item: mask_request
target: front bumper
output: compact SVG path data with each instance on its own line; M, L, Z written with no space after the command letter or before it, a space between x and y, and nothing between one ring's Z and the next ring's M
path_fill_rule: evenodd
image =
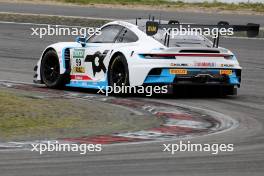
M173 68L153 68L148 74L145 80L144 79L144 84L172 84L179 85L183 84L188 85L229 85L238 86L239 88L241 81L241 69L223 69L199 68L184 68L184 70L188 70L186 74L172 74L170 73L170 69L175 69ZM232 74L227 75L225 74L220 74L220 70L232 70ZM177 69L182 69L180 68L174 68Z

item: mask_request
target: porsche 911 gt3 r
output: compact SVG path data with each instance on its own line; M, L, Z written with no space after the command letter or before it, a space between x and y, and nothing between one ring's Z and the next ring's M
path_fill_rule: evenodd
M179 85L183 84L194 85L215 85L220 86L225 90L226 94L234 94L236 88L240 86L241 78L241 68L234 54L227 49L219 47L215 47L213 43L202 35L177 36L168 42L168 38L164 40L164 35L157 31L150 35L149 34L148 28L123 21L113 21L101 27L101 35L93 35L87 39L82 37L77 39L76 42L64 42L52 44L45 49L40 58L35 69L34 81L37 83L42 83L51 88L57 88L65 86L70 87L93 88L97 89L100 87L115 86L113 85L121 86L164 85ZM148 26L151 30L151 26Z

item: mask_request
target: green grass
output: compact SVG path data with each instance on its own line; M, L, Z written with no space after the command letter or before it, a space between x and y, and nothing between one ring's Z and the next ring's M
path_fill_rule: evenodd
M248 4L248 3L231 4L218 2L219 1L215 1L211 3L204 1L206 2L200 3L185 3L181 1L171 2L169 2L165 0L56 0L59 1L68 3L87 4L104 4L125 5L136 5L157 6L162 6L170 8L186 8L190 7L207 8L213 8L221 10L231 10L229 11L236 10L247 10L259 12L264 12L264 4L258 3L252 3Z
M53 98L47 99L37 99L33 93L13 93L13 92L0 89L0 141L21 140L48 139L52 139L68 137L77 137L95 135L110 134L116 132L122 132L138 130L160 125L162 121L159 119L131 114L129 111L97 102L90 102L77 100Z

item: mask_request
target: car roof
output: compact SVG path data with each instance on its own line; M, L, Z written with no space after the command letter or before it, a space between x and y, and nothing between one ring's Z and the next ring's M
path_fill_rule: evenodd
M119 25L125 27L129 29L137 27L136 28L138 27L134 24L124 21L113 21L108 23L104 25L103 24L103 28L104 26L113 25Z

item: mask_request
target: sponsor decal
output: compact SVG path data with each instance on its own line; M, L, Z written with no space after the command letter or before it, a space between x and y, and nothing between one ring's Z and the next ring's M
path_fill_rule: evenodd
M84 56L85 50L83 49L74 49L73 54L73 58L84 58Z
M89 76L83 75L72 75L69 77L73 80L92 80Z
M85 73L85 68L83 67L73 67L72 72L75 73Z
M184 75L188 74L187 73L187 69L170 69L170 74Z
M186 63L171 63L170 66L181 66L179 67L184 66L188 66L188 64Z
M158 30L158 23L153 21L148 21L146 24L146 31L147 35L150 35L151 36L156 34Z
M194 63L194 66L203 67L215 67L216 65L216 63L214 62L198 62Z
M220 70L220 74L223 75L232 75L232 70Z
M107 55L108 51L109 50L105 50L103 53L103 54L99 51L98 51L93 55L87 55L85 59L85 62L92 62L92 66L94 77L96 73L100 73L103 70L104 73L106 73L106 68L103 62L106 55Z
M234 67L234 65L232 64L221 64L221 67Z

